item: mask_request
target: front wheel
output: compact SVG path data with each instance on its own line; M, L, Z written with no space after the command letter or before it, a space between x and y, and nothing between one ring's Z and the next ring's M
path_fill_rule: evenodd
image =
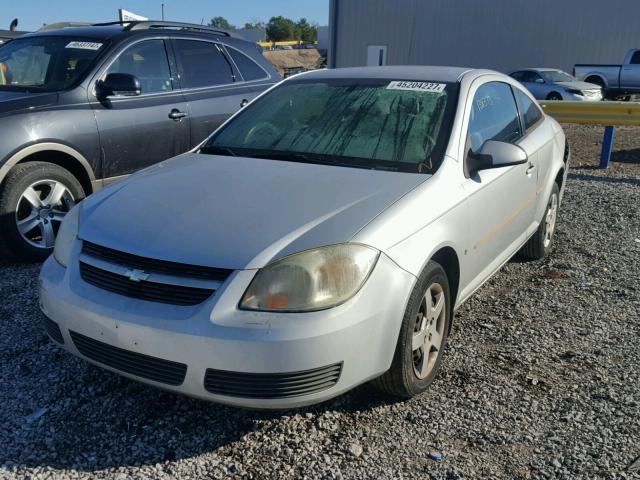
M524 257L529 259L538 260L543 258L548 253L551 248L553 237L555 231L559 206L559 190L558 186L555 182L548 200L543 219L535 233L522 248L520 254Z
M430 261L418 280L413 290L404 316L391 367L387 372L373 382L375 386L389 394L400 397L409 398L424 392L433 381L439 370L450 326L452 314L449 284L445 271L438 263Z
M52 252L59 227L66 213L79 201L84 197L84 192L78 180L68 171L56 165L45 162L29 162L16 166L7 176L0 191L0 245L8 256L23 261L42 261Z
M557 101L561 101L563 99L561 95L560 94L556 92L552 92L547 96L547 100Z

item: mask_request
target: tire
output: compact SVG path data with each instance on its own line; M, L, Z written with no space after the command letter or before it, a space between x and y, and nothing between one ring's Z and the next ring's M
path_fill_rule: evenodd
M558 185L554 183L545 211L543 218L536 232L527 242L522 248L520 252L521 256L527 259L538 260L544 258L550 250L557 221L557 217L560 197Z
M70 172L59 166L45 162L29 162L15 166L5 178L0 191L0 250L8 257L18 261L33 262L42 261L52 253L55 236L64 215L79 201L84 198L85 193L79 182Z
M449 283L445 271L438 263L430 261L420 276L411 294L404 316L391 367L388 371L372 382L375 387L392 396L410 398L424 392L433 381L439 371L447 339L453 312L450 297ZM429 322L429 315L424 315L427 299L431 299L432 305L437 305L441 298L443 303L441 308L434 312ZM423 349L414 350L414 337L418 345L424 337ZM429 357L424 355L427 345L431 345ZM437 347L438 339L436 332L439 336L439 343Z
M563 100L562 96L558 93L556 92L552 92L547 96L547 100L559 101Z

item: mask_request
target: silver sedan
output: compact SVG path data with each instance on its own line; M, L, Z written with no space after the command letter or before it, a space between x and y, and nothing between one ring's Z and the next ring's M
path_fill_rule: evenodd
M375 67L308 72L285 80L246 106L195 150L149 168L89 197L65 216L53 254L42 267L40 298L44 324L50 336L72 353L113 372L166 389L217 402L253 408L284 408L324 401L371 379L385 392L406 398L424 392L438 374L456 309L516 253L537 260L550 251L570 155L562 129L513 78L492 71L428 67Z
M536 69L524 69L513 72L509 75L520 82L537 100L547 100L596 101L601 101L603 98L602 88L598 85L577 80L576 78L565 72L560 70L547 68L538 68Z

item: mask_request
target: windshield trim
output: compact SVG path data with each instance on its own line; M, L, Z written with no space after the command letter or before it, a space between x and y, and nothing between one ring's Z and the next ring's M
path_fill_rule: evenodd
M450 139L459 97L460 82L436 82L446 84L447 99L437 140L430 156L432 161L431 168L422 168L425 163L398 162L381 159L326 155L315 152L296 152L280 150L269 151L268 156L259 154L265 151L255 153L257 149L245 148L234 146L214 145L217 138L235 121L251 109L258 108L261 100L267 97L270 93L261 96L244 109L240 110L230 121L224 124L209 137L196 152L202 154L230 156L245 156L252 157L251 153L255 154L254 158L267 158L273 160L320 164L330 166L335 166L430 175L435 173L443 162ZM289 85L319 83L365 86L371 85L384 86L395 80L415 82L417 80L399 78L392 80L385 78L306 78L302 77L286 81L275 87L274 91ZM234 155L229 151L237 151L240 155ZM426 83L431 80L419 80ZM302 156L311 157L305 160Z
M34 86L6 85L0 85L0 90L13 91L26 91L30 93L60 93L69 91L77 87L91 76L91 74L95 69L96 65L103 60L106 52L110 49L112 42L110 38L85 37L70 35L38 35L34 36L29 36L19 37L0 45L0 54L3 48L14 45L18 42L23 42L35 39L48 39L55 38L72 39L69 41L79 41L98 42L104 45L98 50L96 55L88 66L83 74L79 75L77 79L65 88L55 89L47 89ZM19 87L20 90L8 89L12 87Z

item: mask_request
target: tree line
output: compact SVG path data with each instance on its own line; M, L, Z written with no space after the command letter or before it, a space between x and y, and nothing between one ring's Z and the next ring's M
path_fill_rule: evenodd
M297 22L291 19L281 16L273 17L267 22L246 22L243 27L238 27L228 22L226 18L218 16L211 19L209 26L228 30L232 30L237 28L254 29L265 29L266 33L267 41L282 41L297 40L305 42L313 42L317 40L317 25L309 23L306 18L300 18Z

